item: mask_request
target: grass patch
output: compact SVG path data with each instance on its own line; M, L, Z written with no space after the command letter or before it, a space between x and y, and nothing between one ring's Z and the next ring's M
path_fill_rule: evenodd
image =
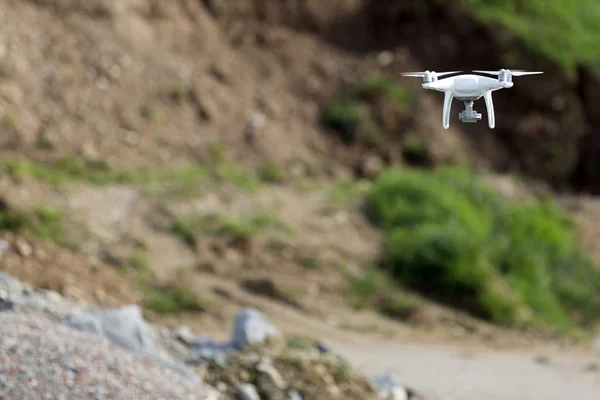
M19 181L26 177L32 177L56 186L74 181L80 181L96 185L119 184L145 184L164 181L164 182L175 181L185 183L196 181L207 174L206 169L196 165L182 165L172 169L146 168L136 170L122 171L115 168L105 161L99 161L69 156L65 156L54 163L48 164L22 159L7 160L0 166L0 170L9 174L13 180Z
M318 348L319 342L313 338L302 336L298 336L294 335L288 337L285 344L285 350L295 350L306 351Z
M267 163L260 167L258 173L259 178L262 182L274 184L279 184L284 182L285 178L284 174L281 170L276 164L272 163Z
M191 94L191 90L187 87L183 85L176 85L171 89L170 93L170 97L175 104L180 105L187 103L189 99Z
M374 309L382 314L395 319L403 320L408 318L421 308L423 302L415 296L409 293L403 288L393 282L385 273L375 269L370 269L364 276L358 277L348 277L348 283L347 302L351 308L357 310L370 309Z
M385 231L386 243L380 265L401 283L438 301L464 309L477 316L503 324L523 326L532 325L551 328L566 332L577 326L591 326L600 318L600 273L580 247L573 222L553 202L525 203L509 202L490 189L476 176L465 170L456 168L443 168L434 172L412 169L392 170L383 174L373 186L368 196L366 211L371 221Z
M260 188L260 181L254 174L248 173L237 168L232 164L226 161L211 168L211 174L214 180L227 182L247 192L252 193Z
M174 286L161 286L147 283L137 285L144 297L144 305L150 310L159 314L179 314L185 312L192 312L205 311L205 306L199 302L193 294L188 290L182 287Z
M150 122L157 122L159 121L159 117L158 112L155 107L154 107L150 105L145 105L140 108L140 115Z
M12 112L9 112L5 114L0 118L0 129L4 131L9 131L13 132L17 130L17 128L18 124L16 115Z
M363 333L371 333L376 332L379 328L378 324L374 322L370 322L358 323L348 320L344 320L339 323L339 327L342 329L349 330L354 332Z
M355 141L359 135L358 130L361 124L362 118L361 108L355 99L335 99L323 109L321 116L321 119L323 124L330 129L340 132L345 135L341 137L348 143L351 143Z
M21 159L6 160L0 164L0 172L7 173L16 183L27 177L31 177L43 181L55 187L74 182L82 182L94 185L125 184L144 186L151 192L157 192L152 189L158 187L159 191L168 191L170 196L176 195L181 196L197 192L201 184L229 183L245 191L250 192L257 190L260 186L260 180L253 175L240 170L226 160L218 162L210 162L205 165L190 163L182 163L169 167L150 167L127 170L121 170L102 160L93 160L72 156L66 156L53 163L44 163Z
M315 270L320 268L321 267L321 263L320 259L318 255L301 255L299 260L301 265L305 268L311 270Z
M346 179L338 182L333 185L328 194L328 201L331 206L339 208L351 208L360 206L365 196L369 189L370 185L368 181L355 180L351 179Z
M203 235L207 235L242 240L249 240L260 232L269 228L275 228L280 230L287 231L287 226L275 217L269 214L259 213L240 218L234 218L216 213L208 213L201 215L194 215L184 220L175 220L172 226L172 232L180 238L185 243L193 247L196 245L196 237Z
M5 204L0 204L0 230L10 231L16 234L34 237L38 239L55 243L61 246L75 250L79 247L77 242L70 234L65 223L64 216L61 212L44 207L40 207L25 211L16 210L8 208Z
M531 51L548 59L567 69L573 69L577 63L587 64L597 69L600 65L600 50L597 45L600 40L600 31L597 27L600 23L600 3L594 0L564 1L547 2L542 0L509 1L462 0L463 5L468 8L475 17L484 23L495 22L500 24L514 32L528 46Z
M171 285L159 285L155 283L155 276L152 269L148 253L144 246L135 246L127 260L114 259L111 257L108 261L124 274L128 274L135 282L137 288L143 296L143 303L144 307L158 314L164 315L171 314L179 314L185 312L192 312L205 311L209 309L211 305L206 302L198 300L191 291L181 286Z

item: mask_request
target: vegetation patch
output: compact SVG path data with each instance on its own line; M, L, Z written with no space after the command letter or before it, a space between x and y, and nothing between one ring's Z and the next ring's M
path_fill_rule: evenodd
M4 131L13 132L17 130L18 123L17 122L17 118L13 112L11 112L4 114L0 119L0 129Z
M364 334L376 332L380 327L374 322L369 323L367 322L362 322L358 323L348 320L344 320L339 323L339 327L346 330L353 331L359 333L364 333Z
M31 210L23 211L12 209L2 202L0 202L0 230L9 231L19 235L27 235L45 241L50 241L64 247L69 248L74 250L78 248L78 244L66 227L63 214L58 211L47 208L40 207Z
M193 247L196 245L196 237L203 235L207 235L245 241L250 239L262 231L271 228L287 231L287 226L271 214L259 213L240 218L236 218L216 213L206 213L208 214L194 215L189 217L184 220L180 219L173 222L172 228L172 232L179 237L187 244Z
M118 184L144 184L165 181L172 181L185 182L194 181L206 175L206 169L196 165L182 165L172 169L147 168L125 171L115 168L105 161L88 159L71 156L65 156L57 161L49 164L22 159L5 160L0 167L2 171L9 174L13 180L19 181L27 177L32 177L47 182L54 186L74 181L80 181L95 185Z
M193 293L183 286L173 284L165 285L160 285L156 283L156 279L149 260L148 253L145 247L143 245L134 247L129 256L123 260L110 256L106 261L113 265L121 272L128 275L135 283L137 288L143 297L143 304L145 308L158 314L164 315L169 314L179 314L185 312L195 312L206 311L210 308L211 304L205 301L199 300Z
M159 117L158 112L153 106L149 105L145 105L140 108L140 112L141 116L151 122L157 122L159 121Z
M258 174L260 180L266 183L277 184L283 183L285 179L284 173L282 171L276 164L272 163L266 163L259 169Z
M323 352L319 342L310 338L291 337L285 338L282 346L274 346L270 343L250 346L242 351L229 353L224 360L212 360L207 363L203 379L209 385L216 386L221 382L228 382L222 391L224 397L230 399L238 398L237 388L242 384L247 383L254 385L260 398L277 399L288 399L300 397L306 399L328 399L333 398L361 400L378 398L377 392L368 378L353 370L347 362L332 352ZM265 367L272 371L265 374ZM279 385L280 378L284 385Z
M600 67L600 51L596 45L600 40L600 32L597 27L600 23L600 3L593 0L547 2L542 0L510 1L462 0L463 5L469 9L475 17L484 22L496 22L516 33L533 52L555 62L565 68L572 69L579 63L587 64L596 68Z
M378 311L382 314L394 319L405 320L409 318L421 308L423 301L403 288L388 277L386 273L376 269L370 269L364 276L356 277L348 277L347 303L355 310L374 309Z
M192 312L205 311L205 306L200 302L196 298L189 290L179 286L161 286L146 282L138 284L138 288L142 293L144 297L144 305L150 310L159 314L179 314L185 312Z
M424 139L416 135L407 135L403 141L403 146L402 151L403 157L410 165L427 166L431 165L431 159L428 146Z
M170 93L170 97L173 102L178 105L182 105L188 102L191 96L191 89L183 85L176 85L171 89Z
M521 203L507 201L490 189L475 175L463 169L446 167L433 172L413 169L391 170L381 175L368 194L366 212L371 221L385 231L386 243L381 262L382 267L406 287L417 290L435 300L467 310L473 314L499 323L523 326L533 325L567 331L578 325L588 327L597 322L600 315L600 273L586 254L580 247L574 223L553 202Z
M349 179L345 179L334 184L331 188L328 194L328 199L331 206L338 208L354 208L360 206L366 193L368 192L370 185L369 181L365 181Z
M383 134L394 134L397 128L396 123L404 121L409 113L416 103L416 97L409 91L389 77L381 75L372 75L364 78L353 88L347 93L333 100L322 109L321 116L321 121L324 126L338 133L343 141L348 144L360 143L373 147L380 146Z
M229 183L245 191L254 191L260 186L260 180L252 174L239 170L231 163L226 160L216 162L212 161L204 165L193 163L182 163L169 167L150 167L127 170L121 170L102 160L93 160L72 156L66 156L53 163L44 163L23 159L6 160L0 164L0 171L8 174L16 183L27 177L31 177L48 183L53 186L59 186L77 181L94 185L127 184L143 186L152 191L153 187L168 191L170 195L183 195L197 192L202 183L208 184L216 182Z

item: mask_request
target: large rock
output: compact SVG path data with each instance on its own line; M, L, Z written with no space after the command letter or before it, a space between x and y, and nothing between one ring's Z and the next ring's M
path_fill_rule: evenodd
M260 397L257 390L255 386L251 384L243 384L238 387L237 394L237 398L240 400L260 400Z
M239 313L236 317L232 334L231 345L237 349L241 349L249 345L258 344L262 343L273 337L279 337L282 333L268 320L264 314L257 310L252 308L246 308Z
M215 361L223 365L226 363L228 353L234 350L241 350L250 345L259 344L263 343L273 337L280 337L281 333L267 318L264 314L253 308L244 309L236 316L231 338L228 342L218 343L205 336L200 336L189 343L190 354L189 363L194 364L209 360Z
M372 382L378 391L381 398L387 400L409 400L409 394L407 390L401 383L397 381L395 377L389 374L380 374L373 377Z
M163 367L169 368L194 381L201 380L193 371L169 357L166 352L161 352L155 341L154 332L144 320L140 308L135 305L128 305L117 309L91 311L84 313L70 315L63 320L64 324L74 329L95 334L103 337L115 344L131 352L144 355Z
M130 351L143 353L147 354L158 355L157 349L154 341L153 332L143 319L141 311L136 305L130 305L117 309L93 311L86 313L70 315L63 321L66 325L72 328L96 334L105 337L114 343Z

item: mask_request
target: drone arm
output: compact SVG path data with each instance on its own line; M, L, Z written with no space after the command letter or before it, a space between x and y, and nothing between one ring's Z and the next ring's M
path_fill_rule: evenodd
M495 125L495 118L494 107L492 97L492 91L486 91L484 95L484 98L487 110L488 120L488 124L490 129L494 129Z
M444 129L448 129L450 125L450 113L453 96L451 91L445 91L444 99L443 112L443 125Z

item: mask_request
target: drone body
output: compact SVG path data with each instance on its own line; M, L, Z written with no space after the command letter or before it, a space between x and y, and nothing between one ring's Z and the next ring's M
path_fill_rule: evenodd
M495 126L495 116L492 96L492 92L498 90L505 88L511 88L514 84L512 81L512 76L518 76L544 73L540 72L513 71L502 69L498 71L487 71L475 70L472 72L477 72L497 75L498 79L472 74L467 74L450 77L438 80L438 76L455 74L463 71L457 71L437 73L433 71L407 73L401 74L405 76L422 77L423 81L422 88L444 92L444 100L442 121L444 129L448 129L450 125L450 113L452 100L455 98L465 103L465 109L459 115L460 122L469 123L474 123L482 119L482 115L473 109L473 102L483 97L485 101L488 118L488 125L492 130Z

